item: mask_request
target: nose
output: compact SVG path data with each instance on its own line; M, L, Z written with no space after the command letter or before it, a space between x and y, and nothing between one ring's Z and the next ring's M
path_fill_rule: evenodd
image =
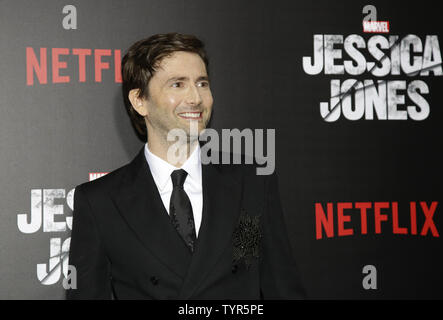
M194 83L193 85L189 86L186 99L187 104L191 105L196 106L200 105L202 103L202 99L198 88Z

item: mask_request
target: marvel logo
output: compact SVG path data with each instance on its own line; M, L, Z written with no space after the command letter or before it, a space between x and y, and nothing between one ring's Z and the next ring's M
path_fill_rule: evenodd
M91 172L93 173L89 173L89 181L92 181L101 177L107 174L109 172Z
M363 21L363 32L368 33L389 33L389 22L387 21Z

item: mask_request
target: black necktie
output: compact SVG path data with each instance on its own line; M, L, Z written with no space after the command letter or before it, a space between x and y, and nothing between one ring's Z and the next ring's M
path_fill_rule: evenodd
M186 170L180 169L172 172L171 177L173 188L170 201L170 209L169 213L175 228L187 245L192 253L194 250L194 245L196 238L196 234L191 203L183 187L187 174Z

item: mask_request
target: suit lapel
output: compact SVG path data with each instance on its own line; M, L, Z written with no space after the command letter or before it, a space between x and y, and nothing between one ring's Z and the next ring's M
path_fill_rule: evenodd
M168 213L165 209L144 155L144 149L142 149L135 159L128 165L128 172L121 185L112 195L113 200L121 215L142 243L144 247L160 260L163 264L180 277L183 278L188 270L192 256L188 249L171 223Z
M180 299L189 299L205 278L208 273L217 262L220 256L229 244L239 215L241 203L241 182L234 179L226 172L222 172L221 166L209 164L202 166L203 202L203 213L202 222L196 246L189 269L178 297Z

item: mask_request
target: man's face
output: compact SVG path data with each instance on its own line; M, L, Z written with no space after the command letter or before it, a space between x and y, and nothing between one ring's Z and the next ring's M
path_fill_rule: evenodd
M204 129L209 121L212 109L213 99L209 85L208 76L204 62L198 54L188 52L181 51L173 53L170 57L164 58L160 63L154 75L151 79L148 87L149 97L145 101L147 113L146 120L148 131L148 137L159 139L166 139L168 132L172 129L176 128L183 129L189 137L191 123L198 126L198 134Z

